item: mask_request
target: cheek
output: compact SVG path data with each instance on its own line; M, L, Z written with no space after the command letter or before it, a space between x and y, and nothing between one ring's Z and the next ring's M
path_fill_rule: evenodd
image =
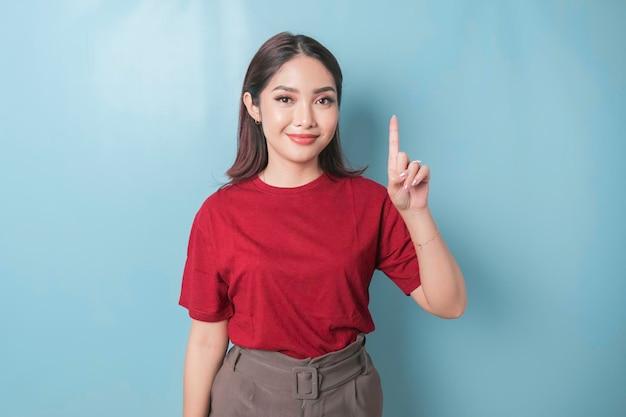
M275 130L278 129L282 129L285 125L289 123L291 119L290 118L288 112L284 111L280 111L272 108L268 108L264 114L264 120L268 127Z
M338 123L338 113L334 113L336 114L329 114L325 117L323 118L324 130L328 131L330 136L332 136L333 135Z

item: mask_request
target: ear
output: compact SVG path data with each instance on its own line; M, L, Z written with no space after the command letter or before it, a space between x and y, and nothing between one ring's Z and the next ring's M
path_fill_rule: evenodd
M255 121L261 122L260 110L259 107L254 104L253 101L251 94L249 92L245 92L243 96L243 102L246 107L249 114Z

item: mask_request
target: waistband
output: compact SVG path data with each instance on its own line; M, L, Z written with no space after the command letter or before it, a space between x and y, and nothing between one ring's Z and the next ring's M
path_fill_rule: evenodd
M276 352L250 349L234 346L228 354L227 360L234 371L242 373L268 386L285 391L291 391L294 398L299 399L317 399L320 393L338 387L367 371L367 355L365 349L365 336L360 334L356 341L341 350L329 353L313 359L298 359Z

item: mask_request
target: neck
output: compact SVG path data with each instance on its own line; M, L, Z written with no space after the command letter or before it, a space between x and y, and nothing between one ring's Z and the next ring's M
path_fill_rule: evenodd
M259 175L260 179L265 183L272 186L284 188L292 188L305 185L317 179L323 172L319 166L309 167L310 168L294 167L289 168L285 167L279 167L268 165Z

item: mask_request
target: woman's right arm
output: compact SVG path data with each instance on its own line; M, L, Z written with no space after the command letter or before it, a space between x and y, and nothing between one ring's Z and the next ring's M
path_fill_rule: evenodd
M209 410L211 388L216 375L223 361L228 344L227 326L228 320L217 322L204 322L192 319L185 360L184 371L183 396L183 417L207 417Z

